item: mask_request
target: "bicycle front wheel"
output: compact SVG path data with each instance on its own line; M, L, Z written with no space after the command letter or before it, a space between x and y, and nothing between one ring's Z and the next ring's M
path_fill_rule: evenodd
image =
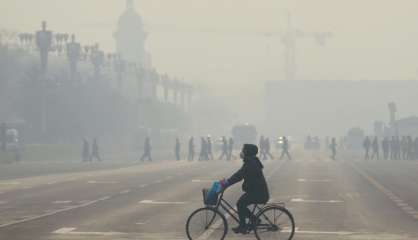
M212 239L218 239L223 240L227 233L228 227L226 219L223 214L222 214L216 209L208 207L198 209L191 214L188 219L186 225L186 230L187 236L189 240Z
M295 224L294 219L290 212L286 208L279 206L271 206L264 209L259 213L257 215L258 220L257 224L254 228L255 235L258 240L290 240L293 238L295 231Z

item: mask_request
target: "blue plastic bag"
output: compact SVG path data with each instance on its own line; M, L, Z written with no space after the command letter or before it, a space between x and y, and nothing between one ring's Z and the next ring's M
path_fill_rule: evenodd
M208 192L207 195L206 203L209 205L215 205L217 203L218 199L218 193L220 192L221 188L221 186L219 182L217 181L213 183L212 186Z

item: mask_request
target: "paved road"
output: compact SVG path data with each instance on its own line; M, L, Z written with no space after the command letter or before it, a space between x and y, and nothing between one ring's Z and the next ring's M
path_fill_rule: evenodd
M162 162L133 165L116 169L103 169L15 179L0 180L0 239L55 240L89 240L101 239L105 240L150 239L185 239L184 227L187 216L195 209L202 206L200 189L209 186L211 181L229 175L240 166L240 161L226 163L217 161L207 163L166 161ZM351 159L336 162L318 159L312 160L307 159L288 161L269 161L265 163L265 172L268 177L272 198L284 201L295 217L297 225L296 239L351 239L355 240L378 239L418 239L418 164L410 162L362 162ZM241 187L235 186L226 193L228 200L235 201L239 196ZM230 231L226 239L251 239L253 236L239 238Z

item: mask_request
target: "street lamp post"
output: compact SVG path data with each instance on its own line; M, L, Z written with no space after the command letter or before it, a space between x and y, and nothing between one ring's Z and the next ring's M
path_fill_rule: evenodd
M99 49L99 45L97 42L94 47L92 47L90 51L91 57L91 61L94 67L94 75L96 80L99 79L100 75L101 67L103 66L104 62L104 52L100 50Z
M68 60L70 65L70 77L72 82L74 82L77 71L77 65L81 55L81 44L75 41L75 36L74 33L71 37L71 42L70 42L66 45L67 55Z
M46 133L47 129L47 101L46 78L48 63L48 54L51 49L52 43L52 32L46 29L46 24L44 20L42 23L42 29L36 32L36 43L37 47L40 52L41 70L41 92L42 97L41 102L41 127L42 133Z
M42 28L41 30L36 32L36 45L40 52L41 68L41 73L45 75L47 71L48 59L48 54L51 49L52 43L52 32L48 30L46 30L46 23L44 20L42 23Z

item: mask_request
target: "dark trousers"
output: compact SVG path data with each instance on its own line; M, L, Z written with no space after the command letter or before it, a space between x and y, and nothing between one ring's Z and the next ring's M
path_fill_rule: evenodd
M147 161L152 161L151 152L149 151L145 151L141 158L139 159L142 161L147 158L149 160Z
M237 203L237 208L240 222L239 223L241 227L247 226L246 225L246 219L252 217L251 214L252 214L250 210L248 208L249 205L254 204L264 204L268 201L268 197L261 197L254 194L252 194L244 193L240 198Z

